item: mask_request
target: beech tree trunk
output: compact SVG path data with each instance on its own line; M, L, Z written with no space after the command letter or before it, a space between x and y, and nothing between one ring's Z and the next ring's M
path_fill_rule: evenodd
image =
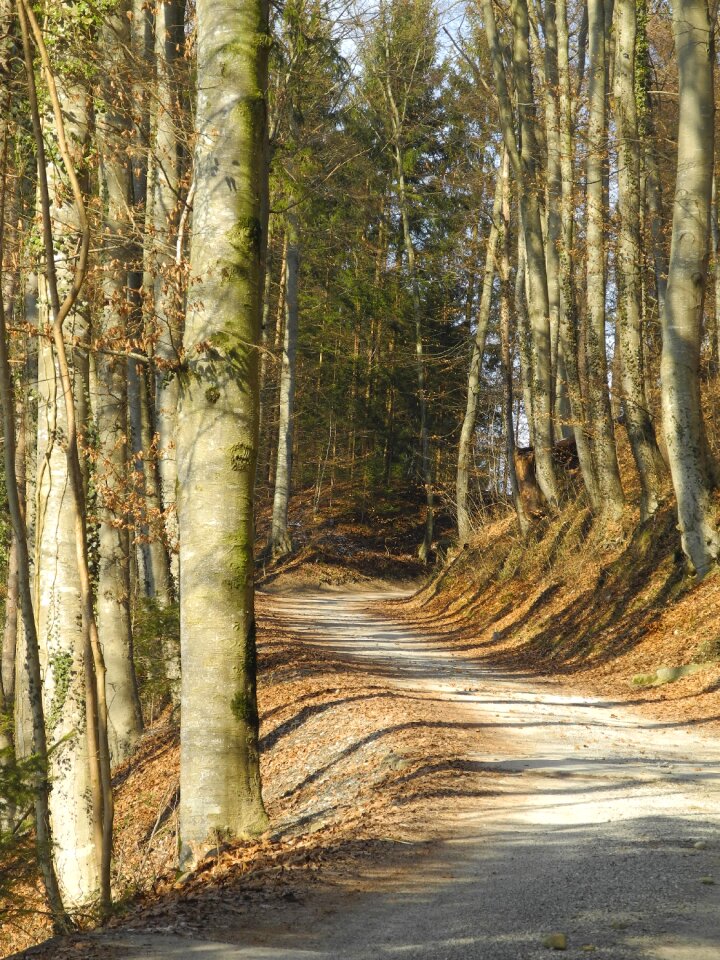
M641 201L641 163L635 92L636 0L615 0L615 31L616 56L614 80L614 97L618 147L618 211L620 220L616 256L619 293L617 316L623 407L629 438L641 485L641 520L648 519L658 508L664 466L658 447L645 393L644 360L642 333L642 286L641 273L642 255L640 227Z
M299 228L297 215L293 209L286 214L287 224L286 234L287 242L285 258L286 277L285 298L285 324L280 383L278 441L270 547L272 555L278 557L292 552L292 540L288 527L288 513L292 479L294 409L298 331Z
M606 107L607 83L605 0L588 0L589 72L588 95L589 104L588 143L586 166L587 236L587 262L586 281L588 314L587 337L588 399L589 424L593 445L600 513L605 519L617 519L622 512L624 497L620 480L608 386L605 302L606 290L605 237L605 182L607 158L607 130Z
M467 402L460 437L456 481L457 526L460 545L465 544L471 536L472 526L469 503L469 493L470 475L483 359L492 302L492 291L495 274L499 230L498 225L502 212L503 181L507 173L508 160L505 152L498 175L492 214L492 220L487 241L480 302L477 317L477 322L468 375Z
M101 32L105 59L109 68L103 90L103 111L96 112L100 160L100 187L103 212L103 240L102 287L104 304L96 337L100 344L93 368L92 396L99 448L96 482L100 512L99 555L96 606L97 621L106 667L109 742L111 757L115 764L129 755L142 730L142 716L133 661L133 642L130 611L130 533L124 503L128 487L128 451L127 362L123 355L128 336L130 244L132 181L127 151L130 129L129 104L123 94L124 54L130 43L130 0L122 0Z
M44 332L38 338L38 410L37 443L35 598L43 679L43 701L50 752L49 774L51 781L50 806L56 868L65 903L71 910L97 900L101 888L93 806L87 800L93 789L89 741L86 736L86 653L80 578L77 561L73 496L66 451L69 431L57 354ZM66 201L65 183L55 164L48 164L48 186L53 203L52 218L59 249L74 250L80 228L74 204ZM70 141L78 156L85 147L88 133L87 100L81 90L60 90ZM70 352L77 425L87 425L88 361L87 346ZM86 304L80 303L66 321L67 336L87 344ZM63 296L72 283L72 265L58 252L56 262L59 291ZM40 327L44 330L51 321L48 291L40 299Z
M156 379L155 411L160 453L158 463L161 505L166 512L167 542L173 546L177 540L176 490L177 468L175 445L179 388L178 369L179 353L182 342L182 308L175 265L175 242L181 209L179 198L180 180L180 151L177 128L179 112L178 70L183 60L184 42L185 0L164 0L156 5L155 28L156 95L153 119L154 132L151 195L154 240L153 255L154 284L153 299L158 335L156 354L160 366ZM165 599L162 590L156 598L162 603Z
M267 822L261 795L258 749L254 596L254 491L258 417L258 351L263 290L262 255L267 203L266 89L269 36L266 0L200 0L197 4L197 105L196 188L190 270L192 278L184 341L187 369L182 376L177 437L182 682L181 737L180 864L188 867L225 839L261 833Z
M598 511L599 497L590 441L586 431L586 411L580 383L577 303L573 260L575 241L575 208L576 198L573 162L573 104L570 77L568 24L566 0L557 0L556 11L560 127L560 148L562 199L562 222L559 264L560 274L560 312L559 351L567 379L568 397L572 427L582 475L592 509Z
M525 250L529 318L532 337L532 416L537 478L541 491L550 505L558 503L557 479L552 457L553 435L552 408L553 384L549 294L539 195L539 150L536 134L537 122L529 46L529 20L526 0L514 0L511 7L513 26L513 69L518 108L518 121L514 121L492 0L483 0L483 16L493 68L503 137L518 187L521 219Z
M679 71L679 109L677 177L673 208L673 226L663 326L661 370L663 426L677 506L683 549L698 576L704 576L716 562L720 551L720 540L712 502L712 468L700 403L699 363L703 312L708 260L714 148L713 29L705 0L677 0L673 6L673 27Z

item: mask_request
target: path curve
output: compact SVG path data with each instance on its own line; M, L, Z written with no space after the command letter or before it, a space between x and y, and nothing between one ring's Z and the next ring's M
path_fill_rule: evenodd
M436 641L426 639L373 611L381 594L328 592L274 596L272 612L309 645L328 646L346 657L383 667L397 688L442 696L450 716L460 716L493 732L470 758L493 774L495 791L447 822L447 839L392 885L358 897L307 903L306 912L293 912L291 925L265 935L263 944L243 947L166 937L119 934L102 940L130 960L203 958L210 960L371 960L394 957L415 960L527 960L550 956L542 939L555 931L567 936L567 957L593 956L607 960L719 960L720 951L720 745L696 730L638 716L619 703L576 695L534 678L505 673L482 663L463 660Z

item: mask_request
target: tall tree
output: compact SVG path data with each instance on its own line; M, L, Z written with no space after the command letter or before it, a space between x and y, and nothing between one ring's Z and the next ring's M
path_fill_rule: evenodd
M269 37L267 4L262 0L199 0L197 7L197 136L190 292L184 339L185 368L182 375L177 437L182 679L180 833L182 866L192 864L223 837L261 833L267 823L262 801L258 749L254 596L253 513L258 411L258 355L263 288L262 261L267 198L266 97Z
M622 510L624 500L616 451L612 415L608 390L608 373L606 339L606 260L605 237L606 223L605 210L607 158L607 68L605 0L588 0L589 73L588 84L588 123L586 169L586 204L587 212L586 235L586 290L588 314L586 356L588 375L588 408L595 463L600 514L609 519L618 519Z
M492 0L483 0L482 9L495 80L500 124L518 188L526 262L528 309L533 345L532 367L533 409L527 413L532 416L537 478L543 494L549 503L556 504L559 496L555 469L552 458L553 432L552 412L553 392L550 310L544 240L540 208L541 168L537 135L537 121L529 43L529 18L526 0L513 0L511 8L513 27L513 72L517 102L517 120L514 116Z
M641 147L637 120L635 74L637 27L637 9L635 0L615 0L615 42L614 101L618 143L618 198L619 228L616 257L619 293L617 317L621 366L623 408L630 441L641 484L641 519L645 520L657 510L664 466L657 444L645 390L643 333L641 218Z
M701 410L699 368L704 301L708 263L714 145L714 30L706 0L675 0L673 7L673 28L679 72L679 87L677 169L668 280L663 315L663 343L661 365L663 427L677 503L679 524L684 552L698 575L705 576L720 555L720 540L711 497L715 479Z
M128 449L127 362L124 356L128 339L131 238L132 177L127 150L131 127L124 55L130 40L130 0L121 0L102 28L101 37L104 61L109 68L103 83L102 98L96 109L99 151L99 181L103 214L102 311L96 339L97 350L91 383L91 393L98 439L99 454L95 477L100 509L100 518L96 606L99 632L107 671L108 715L111 756L115 763L127 757L142 730L142 716L133 661L133 642L130 605L130 535L125 501L128 488Z

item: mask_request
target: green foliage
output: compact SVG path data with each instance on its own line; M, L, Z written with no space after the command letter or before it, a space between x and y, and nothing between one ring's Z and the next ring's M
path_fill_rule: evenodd
M167 679L165 665L169 651L179 651L180 631L179 604L175 603L164 607L154 599L142 597L135 603L133 628L134 644L134 659L141 701L145 714L153 715L170 700L170 685Z

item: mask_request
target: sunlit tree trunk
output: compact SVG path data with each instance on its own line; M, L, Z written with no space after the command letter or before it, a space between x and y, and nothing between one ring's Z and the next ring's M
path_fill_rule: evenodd
M669 270L663 324L663 343L661 369L663 426L673 484L677 500L679 526L684 551L699 577L705 575L719 558L720 540L712 500L712 469L700 401L699 363L704 299L708 260L714 147L713 30L705 0L676 0L673 9L673 26L679 71L679 96L678 157Z
M608 519L617 519L622 511L624 499L619 472L608 386L605 303L606 291L605 232L606 227L604 178L607 161L607 132L606 103L607 89L606 32L604 0L588 0L589 37L588 142L586 165L587 237L587 262L586 285L588 313L587 340L588 394L589 427L592 435L600 514Z
M581 472L591 505L595 511L599 506L596 477L591 447L586 430L586 412L581 388L578 355L578 323L573 258L575 243L575 206L576 198L573 159L573 103L570 76L567 6L565 0L557 0L556 11L559 98L560 148L562 199L561 214L562 222L559 264L560 274L560 312L559 351L567 379L568 397L572 426Z
M13 535L13 555L10 574L15 580L15 604L21 603L25 630L24 659L32 733L32 751L38 764L34 777L36 857L54 930L58 933L69 932L70 926L53 860L53 844L49 798L50 791L48 750L43 707L41 667L32 590L24 501L24 471L25 443L16 444L16 405L13 388L4 288L6 200L11 132L4 119L8 114L10 92L0 80L0 105L2 109L0 120L0 401L2 406L4 470L8 512ZM5 0L0 0L0 64L4 81L11 75L9 61L13 49L11 4ZM6 637L3 646L1 694L3 711L11 706L14 691L15 639ZM17 607L5 629L17 630ZM13 653L10 663L6 657L8 639ZM2 723L5 728L9 718L2 716ZM5 822L3 830L11 826ZM2 745L8 749L10 742Z
M130 245L132 185L127 149L130 130L130 105L123 95L124 53L130 41L129 0L122 0L102 31L103 53L108 69L103 91L103 110L96 113L100 161L99 178L103 216L102 290L104 303L96 338L100 348L96 353L92 381L92 400L100 453L96 476L100 516L96 616L105 659L110 747L114 763L127 757L142 730L142 717L133 661L133 642L130 611L130 534L124 503L128 490L128 455L127 362L124 355L128 339Z
M277 557L292 552L292 541L288 526L288 513L292 479L294 406L298 328L299 227L297 213L291 209L286 216L287 224L285 307L286 313L280 382L278 439L270 547L272 554Z
M179 198L180 184L180 149L178 126L180 113L178 75L184 52L185 0L162 0L156 5L155 34L156 93L153 114L153 144L152 181L149 185L154 240L153 249L153 267L154 273L153 296L155 318L158 328L156 355L160 363L156 381L155 412L160 454L158 464L160 483L160 500L165 511L168 541L173 544L177 538L177 518L175 513L177 472L175 441L179 384L178 373L179 352L182 342L182 323L178 276L175 264L177 228L181 210ZM157 599L163 604L166 599L161 591Z
M87 800L93 789L89 743L86 734L86 653L80 579L76 555L76 535L72 492L67 459L68 424L56 352L44 332L38 337L38 415L37 442L35 600L42 667L44 708L50 752L50 805L57 871L65 901L71 909L97 900L100 885L93 806ZM67 338L75 337L86 346L70 352L77 424L87 426L88 367L86 305L80 303L65 324ZM56 164L48 164L49 193L53 199L52 219L59 250L73 250L80 229L74 204L65 202L66 188ZM81 89L60 90L71 145L79 157L86 146L88 131L87 99ZM60 252L55 259L61 296L72 282L72 266ZM40 323L43 330L51 321L47 291L40 299Z
M529 20L526 0L513 0L511 9L513 26L513 70L518 110L518 121L515 125L492 1L483 0L483 15L495 80L503 136L519 191L519 201L524 239L527 276L528 310L532 339L533 436L538 484L549 504L558 504L558 492L556 475L552 457L553 435L552 410L553 385L549 295L540 205L540 169L536 109L529 46Z
M616 254L619 293L617 316L623 407L629 437L641 484L641 519L645 520L655 512L659 503L661 479L664 468L657 444L644 387L644 355L642 337L641 239L640 232L641 197L641 168L640 143L636 112L635 83L636 0L615 0L615 32L616 55L614 82L614 99L618 146L618 211L620 220Z
M258 750L254 597L253 516L258 410L258 344L262 305L262 233L267 201L266 104L267 58L270 41L265 0L200 0L197 4L197 143L195 156L196 188L191 256L191 285L184 341L187 366L182 378L177 435L182 679L180 829L182 866L189 866L225 838L258 834L267 822L262 802Z
M501 214L503 180L508 162L505 154L498 174L490 230L488 235L480 301L469 369L466 409L462 425L459 445L456 482L457 526L460 545L466 543L472 532L472 522L469 503L469 487L483 358L492 302L492 291L496 268L496 260L498 241L498 225Z

